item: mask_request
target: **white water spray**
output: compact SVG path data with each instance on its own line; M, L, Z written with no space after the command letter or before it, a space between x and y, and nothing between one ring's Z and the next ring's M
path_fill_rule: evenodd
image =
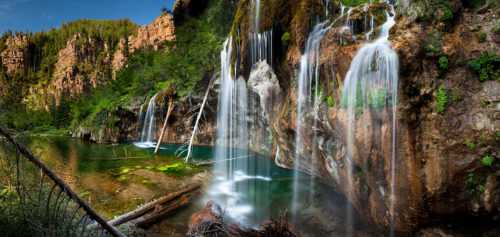
M155 115L156 109L156 105L155 101L157 94L156 94L148 101L147 106L147 110L143 117L143 108L146 104L145 104L140 107L139 118L139 119L144 118L142 125L141 138L140 142L135 145L146 147L153 147L156 145L153 141L155 134L156 119Z
M389 3L391 14L386 12L387 20L381 27L379 37L373 42L364 45L359 51L353 60L347 73L344 82L342 100L346 102L347 106L348 120L347 149L346 161L347 181L346 193L348 197L353 194L352 186L353 180L353 162L351 158L356 152L359 155L362 151L357 151L355 145L355 133L356 115L359 111L363 112L365 108L371 106L379 109L392 104L392 133L391 176L390 209L391 236L393 231L394 217L394 182L395 176L394 164L395 162L396 110L398 75L398 70L399 64L397 54L392 48L391 43L388 39L389 33L389 29L395 24L394 17L394 7ZM352 213L348 213L348 221L352 222Z

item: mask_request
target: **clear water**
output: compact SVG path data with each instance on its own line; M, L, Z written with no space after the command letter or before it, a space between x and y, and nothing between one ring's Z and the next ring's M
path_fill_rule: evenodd
M124 168L138 166L170 164L182 162L184 158L179 158L174 155L180 145L163 145L157 155L153 156L154 148L140 148L131 143L117 144L96 144L66 137L48 136L46 137L30 137L31 147L41 160L74 189L79 194L91 192L83 197L88 202L100 213L107 218L111 218L116 215L133 210L136 206L149 200L138 200L131 197L128 201L120 199L113 192L108 192L108 184L115 183L119 177L116 173ZM245 152L253 157L244 160L249 167L268 166L270 171L263 174L258 168L244 175L236 173L234 180L230 183L215 179L208 186L189 206L151 227L148 231L167 236L184 236L188 228L189 217L203 208L207 200L215 199L222 207L226 207L226 220L239 223L245 226L255 226L271 217L277 218L280 212L291 208L291 200L293 185L293 171L284 169L277 166L268 158L251 152ZM325 185L318 181L314 191L315 205L304 202L295 214L299 217L294 223L294 227L300 231L304 236L312 236L338 234L344 234L345 196L333 192L332 188ZM249 209L244 221L238 221L228 208L231 201L225 190L211 189L213 185L220 187L234 186L237 193L241 195L241 201L245 203L241 208ZM193 146L193 159L197 161L211 159L217 153L214 147ZM301 192L307 193L310 176L301 173ZM187 173L180 176L168 175L158 172L166 181L175 178L181 180L189 177L193 174ZM125 152L130 157L151 156L155 158L119 160L111 160L116 157L125 156ZM371 231L358 219L355 230L365 233ZM159 188L151 188L156 192L156 196L162 195L166 191ZM208 171L217 176L216 171L208 167ZM131 181L127 181L126 185L136 185ZM89 180L95 182L87 187ZM244 193L239 191L243 188L247 189ZM222 163L228 166L231 162ZM94 184L99 181L99 185Z

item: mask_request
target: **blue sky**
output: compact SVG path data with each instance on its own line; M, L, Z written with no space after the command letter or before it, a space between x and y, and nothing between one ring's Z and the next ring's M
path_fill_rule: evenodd
M161 12L163 5L172 10L175 0L75 0L0 0L0 34L7 30L12 30L25 31L28 29L34 32L52 27L56 28L65 22L84 18L89 19L110 19L129 18L134 22L143 25L151 23Z

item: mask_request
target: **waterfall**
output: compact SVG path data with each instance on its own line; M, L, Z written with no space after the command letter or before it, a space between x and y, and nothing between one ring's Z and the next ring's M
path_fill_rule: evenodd
M223 162L216 162L214 165L214 179L212 185L209 190L207 199L215 199L222 202L227 211L226 214L234 221L256 226L262 221L268 218L267 213L257 212L253 210L253 206L269 206L267 198L254 195L256 189L269 188L268 183L272 180L267 176L258 176L257 173L269 173L269 165L252 158L252 154L248 153L248 117L247 100L248 94L246 82L242 77L236 78L237 73L231 74L232 37L230 37L223 43L223 49L221 53L221 71L219 100L217 114L217 125L216 140L215 159L220 161L227 160Z
M269 30L261 33L255 32L251 32L249 42L251 51L250 54L250 66L262 60L267 60L272 67L272 60L273 40L272 42L273 34L273 30Z
M358 151L355 146L355 135L356 129L364 129L359 132L365 132L365 137L368 133L367 128L363 127L356 127L356 120L360 117L366 119L374 113L384 116L384 112L388 113L392 108L392 128L391 141L386 141L382 139L381 144L391 142L392 147L391 162L391 190L389 199L390 203L390 213L391 235L393 230L394 218L394 186L395 172L394 168L395 158L395 149L396 109L398 78L398 58L396 53L392 48L391 43L388 39L389 33L389 29L395 24L394 17L394 7L388 2L392 14L386 12L387 20L381 27L379 37L373 42L364 45L358 52L354 58L346 75L342 91L341 104L347 108L347 118L348 122L347 135L347 149L346 158L347 184L345 193L348 197L353 194L353 162L352 157L356 154L360 155L363 151ZM383 139L383 134L382 125L377 125L373 123L375 127L381 131ZM348 221L352 221L352 214L348 213ZM365 120L362 124L370 123L371 121ZM365 116L360 116L365 113L370 113Z
M156 105L155 101L157 94L156 94L152 97L151 97L147 103L147 110L145 114L143 114L143 109L145 105L146 107L146 103L144 104L140 107L139 116L139 120L143 119L142 125L141 138L140 143L135 144L144 147L153 147L156 145L153 141L155 134L156 119L155 116L156 109ZM139 127L139 122L138 125Z
M325 11L326 20L315 26L308 36L304 52L300 60L300 65L297 84L297 125L295 141L294 177L293 182L292 213L297 213L299 203L303 203L303 200L299 200L299 184L300 176L299 172L301 157L300 153L304 148L302 132L307 124L303 119L309 117L302 114L305 112L314 112L314 122L313 129L317 128L318 115L320 100L318 83L319 75L319 56L320 44L325 34L335 23L339 19L343 17L344 8L342 4L341 15L331 22L329 18L329 10ZM310 183L308 187L308 194L307 201L312 202L314 185L314 174L316 170L316 163L315 161L316 155L313 151L310 169L311 176ZM314 130L313 144L317 144L317 135Z

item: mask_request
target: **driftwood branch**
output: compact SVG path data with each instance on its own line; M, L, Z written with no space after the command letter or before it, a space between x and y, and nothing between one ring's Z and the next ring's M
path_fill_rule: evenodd
M192 186L191 186L166 196L159 199L151 202L143 206L138 209L121 216L109 222L109 224L113 226L117 226L126 222L137 218L152 210L158 205L160 205L170 201L184 194L200 188L200 185L194 185Z
M221 160L212 160L196 163L196 165L207 165L216 163L229 161L241 159L252 157L254 156L251 155L246 155L248 156L244 156L232 158Z
M181 197L177 200L173 202L169 205L151 214L147 215L144 216L143 219L138 221L137 224L138 227L143 228L148 226L160 220L165 216L170 214L177 210L179 208L184 206L188 204L192 196L193 195L187 195Z

